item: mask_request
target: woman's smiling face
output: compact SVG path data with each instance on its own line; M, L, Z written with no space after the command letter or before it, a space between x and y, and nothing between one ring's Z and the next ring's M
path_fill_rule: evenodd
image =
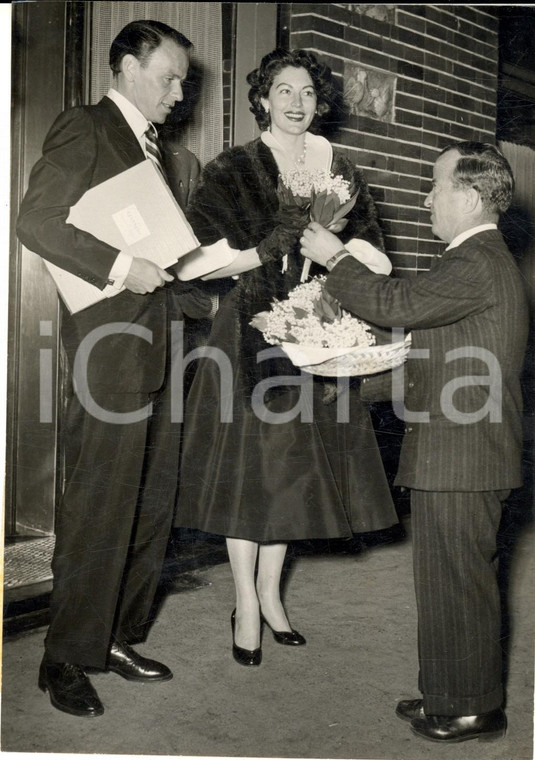
M309 127L314 118L317 104L317 97L311 77L306 69L288 66L283 69L275 76L267 98L261 100L263 106L271 115L271 130L275 137L279 131L286 134L298 135L304 133Z

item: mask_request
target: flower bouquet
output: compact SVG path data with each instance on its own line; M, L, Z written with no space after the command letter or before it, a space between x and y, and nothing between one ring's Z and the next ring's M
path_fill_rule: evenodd
M351 182L340 175L333 175L330 171L319 169L314 170L294 169L280 174L277 191L280 203L286 207L302 211L309 210L310 219L327 228L341 221L353 207L358 196L358 192L351 193ZM305 260L301 277L301 283L307 279L310 267L310 260Z
M312 374L330 377L338 377L373 374L403 364L410 349L410 335L401 341L379 345L370 325L341 308L340 303L324 290L325 276L319 276L292 289L285 300L274 300L271 311L258 313L250 324L262 332L267 343L280 346L294 365Z

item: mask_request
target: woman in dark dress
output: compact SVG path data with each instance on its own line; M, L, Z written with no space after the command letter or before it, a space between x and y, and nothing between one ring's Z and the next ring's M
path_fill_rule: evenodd
M225 536L236 589L236 609L232 617L234 659L244 665L261 664L260 633L262 619L271 628L278 643L298 645L306 642L290 625L280 598L280 578L288 540L347 537L392 526L397 520L368 411L353 388L337 396L336 381L302 374L281 356L257 362L257 353L268 348L260 332L249 324L254 315L269 308L272 298L283 298L299 281L303 265L298 239L309 220L278 206L277 185L279 172L297 168L325 169L350 181L359 196L340 237L345 243L358 237L383 250L383 243L373 203L361 172L317 132L330 107L334 93L330 70L307 51L276 51L264 57L259 68L249 75L251 109L263 131L261 137L246 145L225 151L206 167L188 210L189 219L203 247L220 246L234 249L234 261L209 275L226 291L213 324L209 345L224 352L230 361L232 380L214 357L201 359L187 400L181 486L176 525ZM365 263L376 271L390 273L391 265L384 253ZM339 401L346 411L345 421L337 421ZM277 384L266 392L267 380Z

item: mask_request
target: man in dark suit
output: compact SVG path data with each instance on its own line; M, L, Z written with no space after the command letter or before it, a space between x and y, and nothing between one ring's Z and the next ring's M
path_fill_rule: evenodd
M129 646L144 639L170 531L177 486L180 426L171 422L169 382L170 355L169 318L180 319L191 306L198 316L208 316L211 300L174 282L173 276L147 259L133 257L66 223L70 208L91 188L150 157L150 139L158 147L154 124L163 124L175 103L183 99L182 84L188 72L191 43L181 33L157 21L139 21L126 25L110 46L110 65L114 74L114 86L97 105L71 108L59 116L46 137L42 157L33 169L18 220L17 232L23 244L44 258L114 295L74 315L62 311L62 338L74 378L75 391L69 400L63 430L65 438L65 490L56 515L56 543L52 565L54 578L50 623L38 682L56 708L77 716L98 716L105 710L84 669L108 670L134 681L166 681L173 675L165 665L140 655ZM162 157L184 197L198 174L198 162L190 153L180 165L173 157ZM93 413L76 389L87 383ZM88 361L84 378L76 375L80 362Z
M394 408L403 413L406 425L396 484L411 488L411 502L415 587L418 613L419 687L424 699L402 700L395 711L400 718L410 721L413 733L436 742L457 742L475 738L495 739L505 732L501 668L500 603L495 564L497 534L503 503L511 488L521 486L522 422L520 376L527 339L527 303L521 276L496 226L500 215L512 200L513 176L507 161L492 145L469 142L449 146L440 154L434 168L432 189L424 204L430 209L433 233L449 244L442 256L434 259L430 270L410 279L395 279L373 273L344 250L336 237L314 223L304 232L302 253L328 268L327 291L358 316L379 325L411 329L413 348L420 352L406 364L406 392L394 396Z

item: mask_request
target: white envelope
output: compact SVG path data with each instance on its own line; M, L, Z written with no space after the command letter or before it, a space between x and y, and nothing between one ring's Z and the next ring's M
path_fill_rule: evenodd
M187 281L188 280L196 279L230 265L239 255L240 251L230 247L226 238L224 238L211 245L199 247L187 254L174 268L179 280Z

